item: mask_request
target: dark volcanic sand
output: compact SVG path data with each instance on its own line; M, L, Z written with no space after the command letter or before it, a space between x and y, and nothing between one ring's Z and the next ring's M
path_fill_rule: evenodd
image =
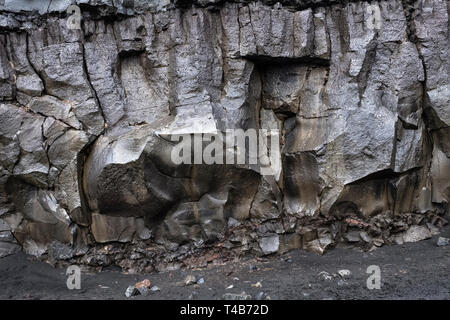
M365 253L349 249L334 249L322 256L299 250L280 256L276 256L260 259L247 259L219 266L213 266L199 270L180 270L168 272L139 275L124 274L114 270L108 270L95 274L82 274L81 290L67 290L65 269L56 269L45 263L36 260L22 253L0 259L0 299L126 299L124 293L127 287L146 278L150 279L153 285L160 287L162 291L143 296L136 296L128 299L221 299L224 293L239 293L243 291L255 297L262 291L273 299L450 299L450 246L436 247L437 235L431 239L403 245L384 246L374 251ZM381 269L382 286L380 290L368 290L366 286L367 277L366 270L369 265L378 265ZM324 280L317 275L322 271L336 274L341 269L351 270L351 275L343 284L338 274L330 280ZM205 284L185 286L181 283L188 274L205 277ZM441 230L440 236L450 238L450 225ZM249 265L257 265L257 270L249 271ZM262 283L260 289L251 285L258 282ZM225 288L234 285L232 289Z

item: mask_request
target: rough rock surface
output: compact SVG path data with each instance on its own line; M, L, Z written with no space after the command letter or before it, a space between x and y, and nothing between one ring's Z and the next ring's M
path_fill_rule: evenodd
M434 225L442 225L450 197L450 104L449 2L444 0L344 1L305 0L263 1L163 1L59 0L47 1L1 0L0 13L0 257L21 249L46 260L102 266L113 264L136 271L175 268L248 253L270 254L300 248L320 253L336 245L357 245L367 249L389 243L420 240L429 237ZM270 176L262 175L260 165L174 164L170 157L175 146L166 132L193 135L207 133L214 137L228 129L279 129L282 169ZM69 29L67 22L73 16L65 10L73 3L81 9L81 29Z

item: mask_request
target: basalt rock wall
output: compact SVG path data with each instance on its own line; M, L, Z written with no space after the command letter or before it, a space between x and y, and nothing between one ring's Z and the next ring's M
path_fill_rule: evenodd
M221 261L245 254L270 254L300 248L321 253L335 246L357 246L365 250L386 244L416 241L430 237L445 221L450 195L450 108L449 1L247 1L174 1L84 0L20 1L0 0L0 257L21 250L51 262L79 263L96 267L114 264L128 270L149 271ZM192 135L207 133L213 136L231 129L270 129L278 131L280 170L271 175L262 174L259 166L232 164L175 164L170 157L175 146L166 133ZM80 9L80 28L72 28L76 11L65 11L71 4Z

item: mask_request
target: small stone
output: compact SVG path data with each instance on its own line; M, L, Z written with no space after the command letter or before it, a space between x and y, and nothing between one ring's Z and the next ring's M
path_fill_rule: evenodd
M134 0L123 0L123 7L128 8L134 8Z
M446 246L450 244L450 240L449 238L439 237L437 241L437 246Z
M345 285L347 283L343 280L341 278L337 283L339 287L340 285L340 287Z
M253 287L259 288L262 287L262 284L259 282L256 283L251 285Z
M194 291L189 295L188 300L192 300L197 296L197 292Z
M126 289L125 294L125 295L128 299L129 298L132 296L138 295L139 293L138 288L137 290L134 286L130 286Z
M19 244L8 242L1 242L0 240L0 258L8 256L18 252L21 251L21 248Z
M253 271L257 269L257 268L254 264L250 264L249 269L251 271Z
M193 275L189 275L185 278L184 283L186 286L191 285L197 283L197 280L195 276Z
M398 234L400 235L396 235L394 238L394 240L395 244L400 245L402 245L404 242L404 234Z
M147 296L149 292L149 288L145 287L141 287L139 288L135 288L140 292L138 293L144 296Z
M146 288L150 288L151 284L150 280L146 279L142 281L135 284L135 286L137 289L145 287Z
M130 257L131 260L137 260L142 258L144 256L140 253L132 253Z
M234 285L228 285L230 286L226 287L226 291L227 290L234 288Z
M267 295L263 292L259 292L257 296L256 295L256 300L264 300L266 296Z
M152 233L148 228L144 228L138 232L138 235L141 240L147 240L151 238L152 237Z
M151 287L150 290L151 292L155 292L160 291L160 288L157 286L155 285Z
M233 244L229 241L225 241L223 245L224 248L229 249L233 248Z
M367 243L369 243L373 240L372 239L368 234L367 232L363 231L361 233L360 231L360 236L363 241Z
M373 239L373 243L375 246L380 247L384 244L384 240L380 238L375 238L377 239Z
M357 231L349 231L345 236L346 240L349 242L359 242L361 240L360 235L361 234Z
M197 284L203 284L205 281L203 277L201 278L197 281Z
M271 254L277 252L279 249L279 244L280 244L278 235L274 235L272 236L264 237L259 240L259 245L261 249L265 255Z
M339 269L338 273L342 278L346 278L350 276L351 274L350 270L344 269L340 270Z
M430 223L427 223L427 226L433 236L436 235L438 235L440 232L439 228L434 225Z
M250 300L252 299L251 295L248 295L245 291L239 294L227 293L226 293L221 297L225 300Z

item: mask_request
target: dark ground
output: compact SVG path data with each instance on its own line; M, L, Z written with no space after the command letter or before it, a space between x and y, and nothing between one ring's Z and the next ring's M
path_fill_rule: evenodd
M198 270L182 270L142 275L123 274L118 271L110 270L94 274L82 274L81 283L81 290L68 290L66 285L65 269L56 269L45 263L36 260L22 253L0 259L0 299L126 299L124 293L127 287L146 278L162 290L145 296L136 296L128 299L222 299L223 293L240 293L244 291L255 298L262 291L272 299L450 299L450 246L436 247L437 235L431 239L403 245L384 246L371 252L360 252L349 249L334 249L321 256L308 252L297 250L284 255L260 259L244 259L240 261ZM369 290L366 286L366 280L370 275L365 272L369 265L378 265L381 269L381 290ZM204 277L205 284L184 286L183 281L188 274ZM342 269L351 270L350 278L343 280L336 272ZM331 280L324 280L319 274L322 270L335 275ZM441 230L440 236L450 238L450 225ZM255 265L258 269L250 270L249 265ZM259 282L261 287L251 286ZM231 285L235 286L230 289L225 289Z

